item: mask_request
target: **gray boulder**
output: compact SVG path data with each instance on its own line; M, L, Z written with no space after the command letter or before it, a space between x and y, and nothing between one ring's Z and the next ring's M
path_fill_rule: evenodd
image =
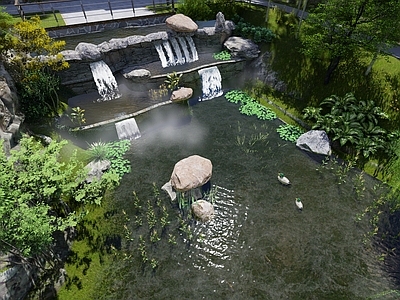
M251 40L240 37L232 36L234 37L229 37L224 43L224 47L231 53L232 57L250 59L258 57L258 56L260 52L258 45L256 44L252 41Z
M193 89L191 88L182 87L177 90L173 91L171 96L170 99L170 100L174 102L183 101L188 99L192 97L193 93Z
M191 209L196 218L203 222L206 222L210 220L214 217L215 213L214 207L213 206L210 202L203 200L199 200L191 204Z
M176 193L173 189L170 181L166 183L160 188L163 190L167 192L173 202L174 201L176 200Z
M149 70L145 69L138 69L132 70L124 69L122 73L125 78L135 80L147 79L151 77L151 73Z
M101 53L99 49L96 45L89 43L81 42L76 46L75 51L79 53L81 58L84 59L92 61L100 60L101 58Z
M318 154L327 155L331 155L331 150L330 141L325 131L321 130L310 130L300 136L296 142L296 146L303 150Z
M176 14L166 19L166 26L170 29L174 31L179 32L189 33L194 32L198 29L198 25L190 18L182 14Z
M108 170L111 166L111 162L108 160L102 160L100 161L92 161L85 167L89 170L88 175L86 179L86 182L91 183L94 179L100 180L104 172Z
M198 155L194 155L181 160L175 164L171 177L170 181L173 188L178 191L183 192L202 186L209 181L212 175L212 164L210 160L202 157Z
M216 16L215 28L215 32L217 33L221 32L225 33L230 36L235 28L235 26L233 22L231 21L226 21L224 16L222 12L218 12Z

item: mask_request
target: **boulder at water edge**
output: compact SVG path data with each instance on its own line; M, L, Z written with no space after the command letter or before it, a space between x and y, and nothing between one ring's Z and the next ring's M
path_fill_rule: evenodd
M171 96L170 99L171 101L176 102L183 101L188 99L192 97L193 93L193 89L189 88L182 87L177 90L173 91Z
M175 164L171 177L170 181L173 188L178 191L183 192L202 186L209 181L212 175L212 164L210 160L202 157L198 155L194 155L181 160Z
M331 148L329 139L325 131L321 130L310 130L299 137L296 142L296 146L303 150L318 154L327 155L331 155Z
M224 43L224 47L231 53L232 57L250 59L258 57L258 56L260 52L259 47L252 41L251 40L240 37L232 36L234 37L229 37Z
M215 213L213 205L209 202L204 200L199 200L191 204L192 213L195 215L196 218L203 222L207 222L213 218Z
M86 180L86 182L91 183L94 179L100 180L104 172L108 170L111 166L111 162L108 160L103 160L99 161L91 161L86 167L89 171Z
M198 25L190 18L182 14L177 14L167 18L165 22L166 22L166 26L174 31L178 32L182 32L189 33L194 32L198 29Z

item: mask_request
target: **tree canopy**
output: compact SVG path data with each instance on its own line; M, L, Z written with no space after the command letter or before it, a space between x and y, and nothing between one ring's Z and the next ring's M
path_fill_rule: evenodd
M400 22L397 21L400 14L400 1L394 0L384 0L380 1L370 0L327 0L326 2L319 4L315 11L309 15L305 21L306 25L303 28L301 37L305 53L319 58L328 56L330 62L325 79L325 83L329 82L333 72L338 66L340 61L352 56L360 54L360 49L373 53L385 53L385 49L389 47L400 40Z

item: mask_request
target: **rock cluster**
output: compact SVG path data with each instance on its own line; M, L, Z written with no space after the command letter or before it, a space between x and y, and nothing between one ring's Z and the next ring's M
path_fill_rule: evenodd
M3 146L6 153L9 153L10 149L16 144L15 137L19 133L19 129L25 117L21 114L17 114L18 98L16 92L16 88L14 83L11 77L5 69L1 63L0 65L0 139L4 140Z

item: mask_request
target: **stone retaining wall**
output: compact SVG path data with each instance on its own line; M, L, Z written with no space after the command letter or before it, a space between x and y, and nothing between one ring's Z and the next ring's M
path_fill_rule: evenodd
M95 85L90 67L90 63L102 60L108 65L114 74L122 71L125 69L146 68L146 64L157 63L161 64L159 56L154 44L166 40L171 36L181 36L190 35L194 41L200 60L202 52L217 52L221 50L224 41L225 33L215 33L214 27L207 27L198 30L192 34L184 33L168 32L164 31L150 34L143 36L137 35L124 38L111 39L98 45L83 43L79 44L74 50L68 50L61 52L71 67L59 73L62 85L66 86L72 89L75 93L80 94L95 91L96 89ZM155 76L160 74L151 74Z
M77 35L82 35L91 33L102 32L107 30L111 30L120 28L139 27L155 25L161 24L165 23L165 20L173 14L169 13L167 14L160 14L148 16L122 19L107 21L91 23L71 25L61 26L53 28L48 28L47 31L50 37L55 38L62 38L66 36Z

